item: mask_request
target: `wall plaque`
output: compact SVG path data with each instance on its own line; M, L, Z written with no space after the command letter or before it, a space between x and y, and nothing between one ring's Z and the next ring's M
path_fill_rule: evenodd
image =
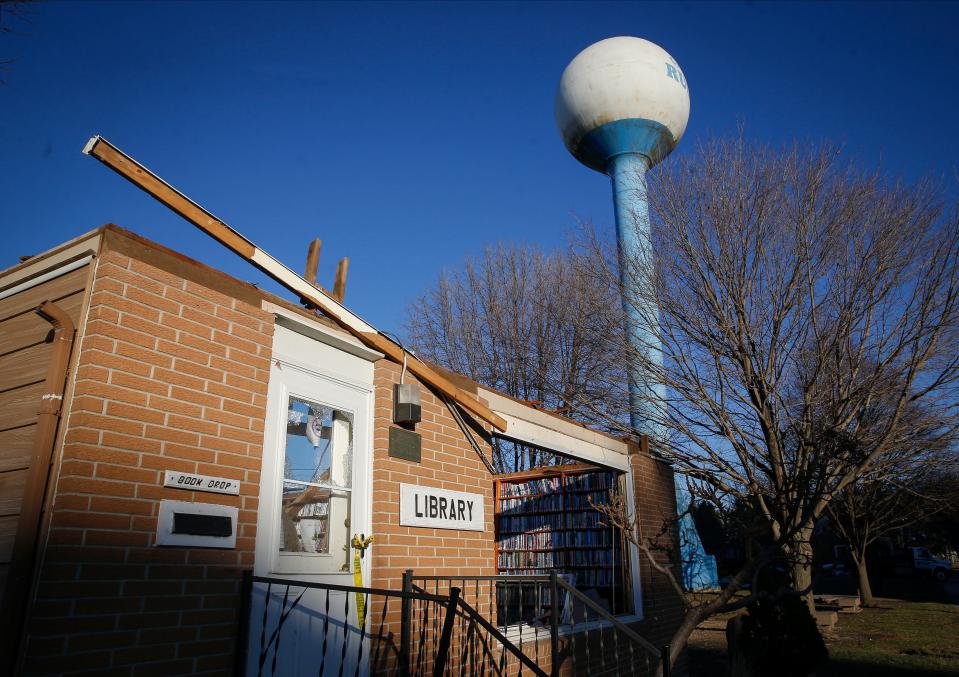
M432 487L400 483L400 525L418 527L479 531L485 531L485 507L483 494L462 492Z
M418 433L396 427L390 427L389 448L389 456L417 462L421 462L421 437Z

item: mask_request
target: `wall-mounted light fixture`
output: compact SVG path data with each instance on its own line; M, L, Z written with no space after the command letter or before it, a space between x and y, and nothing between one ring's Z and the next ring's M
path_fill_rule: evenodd
M395 423L403 425L412 425L421 421L421 405L419 385L414 383L403 383L394 385L394 414L393 419Z

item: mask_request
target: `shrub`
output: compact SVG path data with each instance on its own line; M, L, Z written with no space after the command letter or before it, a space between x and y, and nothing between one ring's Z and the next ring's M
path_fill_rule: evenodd
M814 672L828 657L828 650L804 600L794 595L773 602L762 600L750 606L742 625L742 631L739 639L741 655L751 674L762 676L791 677L804 677Z

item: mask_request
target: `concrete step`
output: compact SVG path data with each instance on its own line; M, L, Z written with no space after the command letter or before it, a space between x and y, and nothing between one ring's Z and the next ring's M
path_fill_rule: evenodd
M827 595L814 598L817 609L830 610L845 614L852 614L862 612L859 595Z
M821 629L828 630L832 630L838 621L838 613L835 611L821 611L817 609L815 616L817 624Z

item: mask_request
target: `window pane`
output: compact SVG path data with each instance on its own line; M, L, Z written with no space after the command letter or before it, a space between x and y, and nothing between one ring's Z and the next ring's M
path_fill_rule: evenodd
M291 395L289 400L280 517L280 552L331 555L328 571L348 570L349 549L343 549L348 542L350 515L350 500L352 449L352 414Z
M291 395L289 402L285 456L284 479L347 488L351 487L352 437L352 414L296 397Z

